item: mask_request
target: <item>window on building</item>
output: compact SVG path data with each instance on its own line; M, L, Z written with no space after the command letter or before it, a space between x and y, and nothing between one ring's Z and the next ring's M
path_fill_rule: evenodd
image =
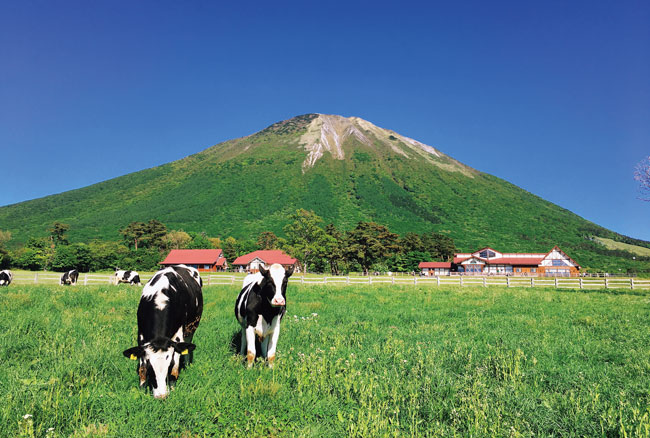
M505 266L505 272L508 273L512 273L513 271L513 267L511 266Z
M516 268L516 272L520 273L521 271L522 273L522 269L520 268Z
M564 260L558 259L553 259L552 262L552 266L565 266L565 264Z
M537 268L531 268L531 272L534 273L536 273L537 272Z
M495 257L496 254L493 251L489 250L484 250L479 253L479 254L481 258L490 258Z

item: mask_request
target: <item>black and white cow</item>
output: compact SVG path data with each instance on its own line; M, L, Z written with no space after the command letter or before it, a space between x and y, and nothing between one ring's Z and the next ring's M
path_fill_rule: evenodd
M0 271L0 286L8 286L11 282L13 278L13 276L10 270L4 270Z
M60 285L76 285L79 274L77 270L75 269L74 269L67 272L63 273L60 279Z
M241 338L241 356L246 350L247 363L250 368L256 356L255 336L260 340L261 356L266 358L270 367L272 367L275 359L276 349L280 331L280 322L286 311L286 289L289 277L293 274L293 266L287 270L280 264L272 264L268 270L260 264L260 272L248 275L244 280L242 289L237 299L235 307L235 315L242 327Z
M128 358L139 361L137 369L141 387L147 383L152 389L155 398L164 398L168 395L167 380L175 381L178 377L180 368L184 367L186 360L182 357L189 354L189 363L191 363L195 346L191 341L200 321L203 308L202 281L197 269L183 265L174 265L158 271L144 286L137 312L138 330L138 346L127 349L122 353Z
M114 277L114 284L116 285L120 283L128 283L132 285L140 285L141 281L138 272L129 270L116 270Z

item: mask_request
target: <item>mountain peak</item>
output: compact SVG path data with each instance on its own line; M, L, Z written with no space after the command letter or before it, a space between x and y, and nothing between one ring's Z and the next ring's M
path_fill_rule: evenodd
M344 144L355 141L372 148L383 146L390 149L393 153L398 154L408 159L417 158L426 160L449 171L459 171L473 177L473 172L467 167L445 155L433 147L390 130L379 127L368 121L358 117L345 117L337 115L315 114L310 114L288 120L292 125L300 122L305 123L304 133L300 136L299 143L308 153L302 165L303 173L314 166L319 159L328 151L334 159L341 160L345 159L345 153Z

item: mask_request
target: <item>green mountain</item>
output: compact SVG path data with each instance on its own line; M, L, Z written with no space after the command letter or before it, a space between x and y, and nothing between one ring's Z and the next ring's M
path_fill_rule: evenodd
M595 268L649 269L650 263L641 256L634 260L626 251L609 249L593 238L597 236L649 248L650 243L618 235L501 179L468 167L436 149L361 119L319 114L309 114L280 122L250 136L225 142L180 160L67 192L0 208L0 229L12 231L15 243L25 242L30 236L42 236L55 220L71 224L69 236L73 242L97 239L120 240L118 230L133 221L161 220L170 229L205 232L212 236L254 238L262 231L269 230L281 235L289 214L300 208L314 210L319 216L343 229L351 229L359 221L376 221L398 233L435 231L452 236L460 250L468 251L487 246L503 251L548 252L556 243L582 265Z

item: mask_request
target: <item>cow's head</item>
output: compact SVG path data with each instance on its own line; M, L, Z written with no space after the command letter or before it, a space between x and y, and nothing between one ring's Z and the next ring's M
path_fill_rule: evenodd
M195 344L184 342L175 342L168 338L158 338L153 341L140 346L133 347L128 349L123 352L124 356L133 360L139 360L139 366L138 373L140 377L140 385L148 384L151 388L155 398L165 398L168 394L167 383L168 385L168 378L175 364L175 353L182 355L188 354L196 348Z
M258 266L263 277L262 282L260 283L262 294L269 302L274 307L286 306L286 290L288 279L293 273L293 266L286 270L282 265L275 263L268 270L262 265Z

